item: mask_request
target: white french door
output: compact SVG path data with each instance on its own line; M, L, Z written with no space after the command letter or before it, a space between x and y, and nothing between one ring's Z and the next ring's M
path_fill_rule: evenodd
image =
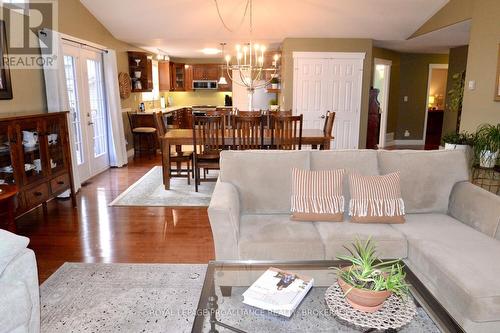
M102 53L83 48L68 42L63 44L65 73L71 120L75 135L72 139L75 148L79 174L82 182L103 171L109 167L109 161L107 133L107 110L105 100Z
M332 143L332 149L343 149L358 148L360 123L361 94L364 53L314 52L294 52L294 85L293 106L294 114L304 114L304 129L322 129L324 124L324 117L327 111L332 111L336 113L333 134L335 138Z

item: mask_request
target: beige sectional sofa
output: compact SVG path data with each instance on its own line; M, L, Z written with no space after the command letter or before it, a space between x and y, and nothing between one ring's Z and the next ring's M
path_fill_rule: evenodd
M348 245L356 238L364 239L371 237L377 244L379 254L385 258L404 258L406 263L458 323L468 332L500 332L500 198L469 183L468 163L462 151L408 151L338 150L332 151L230 151L222 153L220 174L208 211L214 238L217 260L265 260L334 259L345 251L342 245ZM344 222L298 222L289 220L291 167L315 170L336 169L341 168L366 175L386 174L395 171L401 171L401 189L406 208L406 223L397 225L379 224L353 224L346 215ZM346 180L343 188L347 206L349 195Z

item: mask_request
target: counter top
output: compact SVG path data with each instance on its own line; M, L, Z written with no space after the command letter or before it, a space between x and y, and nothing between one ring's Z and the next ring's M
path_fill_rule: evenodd
M143 112L138 112L141 114L153 114L151 113L162 111L160 112L167 113L171 112L185 108L189 108L198 107L200 106L169 106L171 107L161 108L147 109L147 110ZM227 106L202 106L205 107L214 107L212 108L219 107L224 108Z

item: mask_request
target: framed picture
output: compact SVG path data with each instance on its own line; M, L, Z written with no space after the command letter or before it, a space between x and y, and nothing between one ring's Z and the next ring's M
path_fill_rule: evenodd
M11 82L10 74L10 70L8 64L3 61L8 54L5 23L3 20L0 20L0 100L9 99L13 98Z
M499 48L497 56L497 70L496 75L495 96L495 101L500 101L500 45L499 43Z

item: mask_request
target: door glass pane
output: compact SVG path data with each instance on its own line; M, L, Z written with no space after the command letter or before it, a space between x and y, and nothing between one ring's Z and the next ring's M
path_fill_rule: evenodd
M0 184L8 184L15 183L14 176L14 171L11 158L11 151L10 146L11 142L9 141L8 132L8 125L5 123L0 123Z
M50 169L52 174L65 169L64 149L62 144L61 135L62 125L60 119L52 119L47 121L47 135L48 143L49 161Z
M36 181L43 177L44 172L45 162L40 150L40 143L38 134L40 126L37 121L28 121L20 123L20 127L22 135L23 159L23 163L19 167L24 170L27 182L31 183Z
M66 79L66 83L67 87L71 121L73 127L74 135L74 146L76 151L77 163L79 166L84 162L83 145L82 141L81 124L81 116L78 102L77 87L76 79L75 62L75 58L72 56L65 55L64 60Z
M106 119L103 82L102 67L101 62L89 59L87 59L87 67L89 90L91 118L93 125L94 154L94 158L107 153L106 134Z

